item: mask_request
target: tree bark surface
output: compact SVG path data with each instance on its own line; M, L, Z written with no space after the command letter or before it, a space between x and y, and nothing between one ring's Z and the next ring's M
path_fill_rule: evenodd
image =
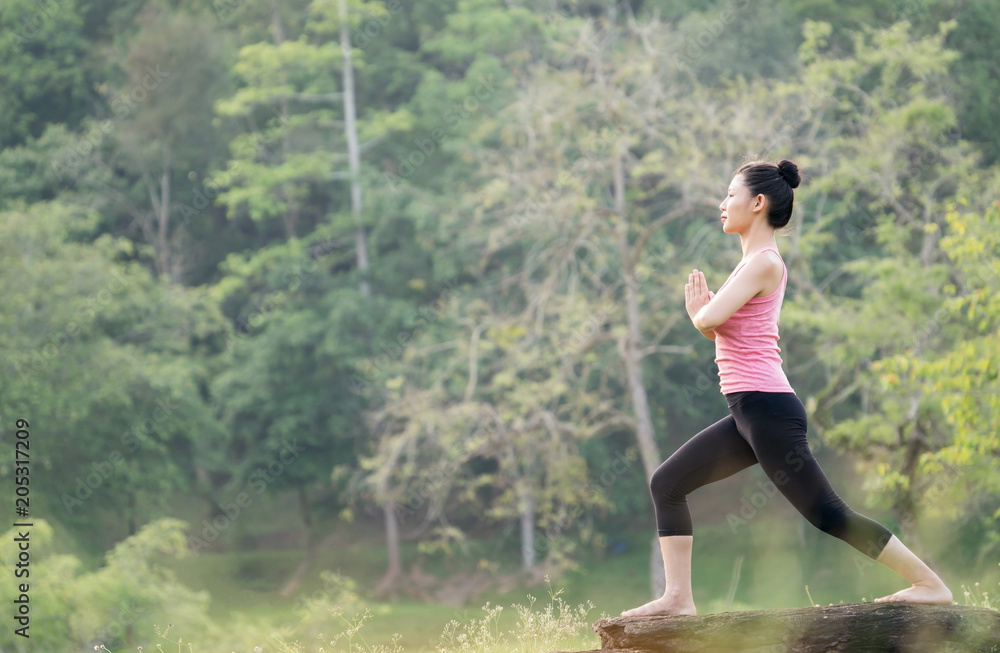
M724 653L1000 653L1000 612L984 608L953 605L929 606L900 603L864 603L822 607L736 612L695 616L616 617L598 620L594 627L601 640L601 652Z

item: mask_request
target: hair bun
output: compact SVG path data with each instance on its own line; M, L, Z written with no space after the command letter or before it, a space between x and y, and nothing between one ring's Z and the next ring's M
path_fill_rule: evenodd
M779 173L792 189L796 188L800 183L801 179L798 166L793 162L784 158L777 165Z

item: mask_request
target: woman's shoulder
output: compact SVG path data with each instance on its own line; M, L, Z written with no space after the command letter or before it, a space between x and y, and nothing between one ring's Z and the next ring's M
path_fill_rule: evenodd
M775 248L762 248L749 257L744 267L747 275L755 278L762 288L754 297L756 298L768 296L780 285L785 272L784 262Z
M784 262L776 248L771 247L767 247L756 251L745 260L743 267L749 269L756 275L760 275L769 276L775 273L780 277L784 268Z

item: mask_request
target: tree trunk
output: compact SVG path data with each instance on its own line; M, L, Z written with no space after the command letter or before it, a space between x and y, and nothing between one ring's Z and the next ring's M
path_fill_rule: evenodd
M529 487L522 494L520 522L521 532L521 544L523 567L526 571L530 571L534 568L535 560L534 519L536 501L532 491Z
M631 264L632 259L628 241L628 225L625 201L625 172L623 159L620 153L615 159L614 180L615 211L618 216L618 242L619 254L624 266L627 337L624 343L620 343L619 351L625 365L629 393L636 421L636 435L647 481L661 462L650 414L648 399L642 375L642 346L641 323L636 279ZM653 536L650 558L650 583L651 593L654 598L662 596L665 588L664 568L658 538Z
M601 640L602 651L694 653L707 651L789 653L902 653L945 652L954 653L1000 651L1000 613L984 608L952 605L929 606L900 603L864 603L832 606L713 614L701 616L612 618L599 620L594 628Z
M170 283L174 283L176 272L173 268L169 239L169 230L172 158L168 149L163 153L162 168L158 185L150 178L144 175L153 211L153 219L149 229L143 229L154 248L157 273L167 278Z
M619 219L618 228L619 252L625 267L623 271L626 279L625 292L627 328L627 339L624 344L622 354L626 369L629 393L637 425L636 434L647 480L651 477L653 472L662 462L655 439L649 408L648 399L642 376L642 349L641 318L639 308L637 288L634 272L629 262L631 259L628 242L627 217L625 203L625 177L624 162L620 156L616 159L614 175L615 209Z
M312 522L310 506L305 488L300 486L298 490L300 513L302 517L304 537L306 549L303 559L279 593L284 597L289 597L298 589L305 577L318 551L318 543L312 538Z
M348 146L351 184L351 205L356 227L355 244L357 265L361 276L360 293L367 300L372 296L369 280L369 259L367 249L367 236L362 220L363 203L360 176L360 146L357 131L354 81L347 4L346 0L339 0L340 42L343 58L342 79L345 123L345 134ZM402 576L399 530L395 514L397 504L390 498L383 508L388 559L388 569L378 584L376 591L382 593L393 589Z
M911 396L911 405L906 421L912 423L912 433L903 443L903 462L901 472L908 480L907 487L900 489L893 503L893 511L900 524L899 538L907 544L908 548L914 551L932 568L936 568L937 564L924 545L917 526L917 518L918 504L916 491L919 460L921 455L926 449L926 440L922 433L918 413L920 396ZM901 436L905 429L904 425L900 427Z
M384 507L384 517L388 555L388 569L376 586L376 594L383 594L391 591L402 577L402 567L400 547L400 540L397 520L395 515L396 505L394 501L389 500Z
M341 43L343 58L343 90L345 121L345 131L347 139L351 178L351 204L356 226L356 252L358 268L361 275L361 293L366 298L370 296L369 273L369 264L366 232L362 222L362 191L360 183L360 148L356 125L356 114L351 44L348 23L348 13L346 0L339 0Z

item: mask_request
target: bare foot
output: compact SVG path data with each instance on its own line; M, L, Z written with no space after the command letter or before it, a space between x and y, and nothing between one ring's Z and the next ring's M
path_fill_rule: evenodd
M672 597L664 596L636 608L622 612L623 617L645 616L658 615L696 615L696 609L693 602Z
M942 583L938 583L925 585L916 585L887 596L875 599L875 602L901 601L910 603L935 605L940 604L951 604L953 599L951 591Z

